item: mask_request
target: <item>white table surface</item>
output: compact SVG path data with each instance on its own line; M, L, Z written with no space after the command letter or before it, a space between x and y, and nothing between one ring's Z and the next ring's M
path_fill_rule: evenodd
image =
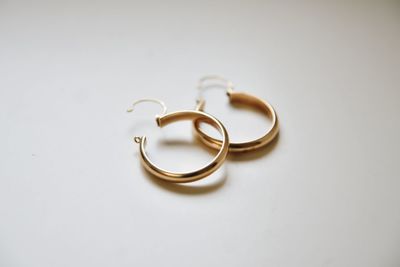
M400 266L400 141L400 2L354 1L331 3L301 2L229 1L140 1L3 1L0 7L0 266L56 267L61 266L322 266ZM278 140L268 148L252 154L230 157L218 172L198 183L183 186L166 184L149 177L140 166L137 145L131 140L135 134L147 135L149 155L161 166L174 170L190 170L203 165L212 158L210 152L193 140L190 123L177 123L160 130L152 119L160 107L142 104L132 115L124 112L138 98L158 98L164 101L170 111L193 108L197 93L195 87L198 78L206 74L220 74L232 80L238 89L261 97L274 104L281 121L281 132ZM233 141L257 138L268 126L268 120L253 111L231 108L222 90L206 92L207 110L225 122Z

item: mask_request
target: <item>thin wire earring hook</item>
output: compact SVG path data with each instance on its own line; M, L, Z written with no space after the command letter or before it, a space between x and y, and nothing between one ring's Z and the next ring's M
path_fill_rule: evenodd
M133 103L131 108L126 111L129 112L133 112L137 104L145 102L150 102L158 104L162 107L162 114L158 114L155 116L165 115L167 111L167 108L165 104L161 101L157 99L142 99L138 100ZM140 143L142 139L141 137L135 135L134 140L136 143Z
M200 79L199 80L197 88L199 91L198 97L198 101L203 100L203 91L205 90L214 88L225 89L228 94L233 91L234 87L233 83L229 80L228 80L221 76L217 75L208 75L206 76L205 76Z
M167 108L165 104L161 101L157 99L142 99L138 100L133 103L131 108L126 111L129 112L133 112L135 108L135 106L139 104L140 103L146 102L150 102L158 104L162 107L162 114L156 114L159 115L165 115L167 111Z

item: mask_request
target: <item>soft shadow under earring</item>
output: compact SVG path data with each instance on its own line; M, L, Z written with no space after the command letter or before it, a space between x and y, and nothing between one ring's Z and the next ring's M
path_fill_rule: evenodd
M216 87L225 89L231 104L237 104L248 105L256 108L270 118L272 122L270 129L261 137L255 140L239 143L235 143L231 142L229 145L229 152L243 152L256 150L267 145L278 135L279 129L278 117L273 107L266 101L258 97L242 92L234 92L232 82L221 77L212 75L214 76L206 76L200 79L198 87L199 91L199 96L197 101L196 110L200 111L204 111L205 101L201 94L203 90ZM194 126L195 132L200 141L209 147L216 149L220 149L222 144L222 140L214 138L206 134L200 127L201 121L199 120L194 120ZM205 84L211 81L215 82L207 85Z
M132 112L137 104L144 102L153 102L162 106L162 114L156 116L156 122L159 127L163 127L176 121L187 120L197 121L209 124L219 131L222 136L221 145L218 153L210 163L200 169L183 173L172 172L156 166L149 158L145 150L146 140L146 136L138 136L134 137L134 141L140 145L140 155L141 161L146 170L158 178L165 181L176 183L186 183L196 181L208 176L215 171L222 165L228 154L229 140L228 134L223 124L214 117L201 111L191 110L185 110L167 113L167 109L164 103L156 99L142 99L133 103L132 108L127 110L128 112Z

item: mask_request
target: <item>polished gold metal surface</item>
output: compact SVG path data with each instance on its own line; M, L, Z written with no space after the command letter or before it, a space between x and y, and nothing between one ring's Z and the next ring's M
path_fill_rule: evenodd
M198 170L185 173L178 173L169 171L156 166L150 159L146 153L145 149L146 141L146 137L144 136L134 138L135 142L140 144L140 155L142 163L146 170L155 176L166 181L176 183L186 183L195 181L203 178L209 175L218 169L224 161L228 153L229 139L228 134L222 123L212 116L201 111L187 110L170 113L155 117L158 127L163 127L174 122L184 120L190 120L202 122L209 124L218 130L222 134L222 139L220 142L219 152L211 162Z
M274 109L269 103L255 96L246 93L240 92L235 92L231 87L227 87L227 94L231 103L236 104L248 105L256 108L270 118L272 122L271 128L267 131L265 135L255 140L245 142L237 143L229 143L229 152L242 152L255 150L261 147L265 146L273 140L277 135L279 131L279 127L278 118ZM220 149L223 143L222 140L214 138L206 134L200 127L201 121L195 119L194 124L195 133L202 143L210 147L216 149ZM197 103L196 110L200 111L204 111L205 101L203 98L200 98Z

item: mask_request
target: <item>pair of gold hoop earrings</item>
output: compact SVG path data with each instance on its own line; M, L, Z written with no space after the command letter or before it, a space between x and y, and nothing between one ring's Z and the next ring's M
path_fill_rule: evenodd
M270 118L272 124L269 130L261 137L255 140L239 143L230 143L228 133L224 126L218 119L204 111L205 101L202 97L199 97L195 110L184 110L167 113L167 108L163 102L155 99L142 99L134 102L132 108L127 111L131 112L136 105L142 102L154 102L160 104L163 110L161 115L156 115L156 122L159 127L163 127L174 122L185 120L191 120L193 123L195 134L203 144L219 151L212 161L205 166L197 170L183 173L172 172L156 166L150 159L147 154L145 149L146 143L146 136L138 136L134 137L134 141L140 145L140 155L141 161L145 169L156 177L168 182L179 183L186 183L196 181L206 177L217 170L223 163L229 152L234 153L239 153L256 150L269 144L277 135L279 131L278 119L275 110L269 103L262 99L247 93L233 91L233 84L229 81L219 76L207 76L199 80L199 87L200 92L205 88L204 83L212 81L222 82L228 97L231 104L240 104L252 106ZM222 139L217 139L205 133L200 127L201 122L211 125L222 135ZM221 84L212 84L206 87L221 87Z

